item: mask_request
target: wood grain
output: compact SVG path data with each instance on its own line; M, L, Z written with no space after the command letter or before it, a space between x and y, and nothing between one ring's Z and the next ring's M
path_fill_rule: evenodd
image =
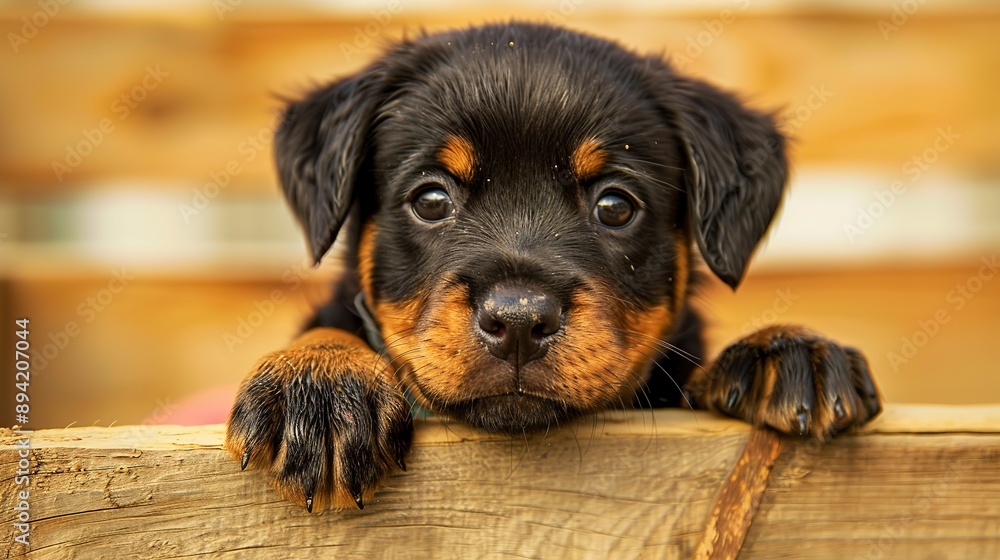
M5 556L29 558L212 557L378 558L382 557L687 558L702 550L707 558L996 558L1000 552L1000 425L995 423L1000 407L890 406L872 428L824 446L815 442L782 438L708 413L676 410L611 413L579 421L545 435L510 439L435 420L419 423L409 471L392 477L370 508L314 515L285 502L253 472L242 472L221 450L223 427L132 426L38 431L31 435L30 552L14 541L15 476L18 438L6 430L0 436L1 523Z
M206 554L223 558L251 556L311 558L344 557L541 557L687 558L697 544L713 495L740 455L750 433L745 425L703 414L672 411L604 415L528 440L487 435L433 421L420 424L407 472L394 476L366 510L312 515L284 501L254 472L242 472L221 450L222 428L134 427L45 430L34 433L31 513L33 520L29 558L85 558L108 557L172 558ZM12 504L14 456L10 438L5 438L0 457L4 504ZM23 551L11 546L11 506L5 506L0 518L8 555Z

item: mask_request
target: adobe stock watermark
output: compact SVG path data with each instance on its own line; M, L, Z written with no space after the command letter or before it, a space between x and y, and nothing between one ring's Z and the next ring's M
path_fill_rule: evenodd
M564 25L568 20L587 0L559 0L558 4L555 10L550 9L545 12L544 16L548 23L558 25Z
M632 275L625 280L631 289L637 291L648 290L650 285L665 281L672 286L679 280L670 274L663 279L662 274L670 263L677 261L678 257L678 247L672 243L662 243L652 247L645 259L641 261L632 261L626 254L625 258L629 265Z
M922 6L926 4L927 0L904 0L893 2L891 8L891 13L888 19L880 18L877 23L878 29L882 36L884 41L888 42L892 34L899 31Z
M210 181L198 188L192 188L192 200L186 204L182 203L178 204L178 210L185 223L190 224L192 219L199 214L224 190L229 186L233 178L243 172L243 165L251 163L263 152L268 152L269 147L273 140L276 128L263 127L254 135L248 135L237 147L237 153L239 157L231 159L220 169L209 171Z
M743 324L741 331L743 335L747 335L768 325L775 323L779 316L789 311L796 301L800 299L799 295L794 294L790 288L773 290L776 296L773 301L770 307Z
M14 504L13 511L14 521L13 541L26 548L30 546L31 520L31 461L33 457L31 442L32 430L23 427L30 422L31 409L30 392L31 375L32 337L30 331L30 318L23 317L13 320L14 338L12 343L14 374L13 385L15 390L14 397L14 418L16 423L13 427L12 432L16 438L14 447L17 451L16 466L13 477L14 487L11 492Z
M612 489L626 477L637 472L641 472L643 458L627 453L618 453L607 459L611 464L604 463L603 458L595 458L599 467L593 470L589 469L582 478L580 490L586 494L595 495L601 495ZM582 460L586 461L588 457L583 455ZM597 435L598 438L606 436Z
M82 327L91 323L97 318L100 313L110 307L135 278L123 268L118 270L112 271L111 276L105 287L81 301L75 309L80 321L72 320L67 322L62 329L48 334L48 341L36 347L36 352L32 358L33 371L42 371L64 351L72 341L82 333Z
M843 230L849 241L853 244L860 237L874 226L876 220L885 214L895 203L898 199L908 191L909 185L916 183L930 167L939 160L942 154L950 150L961 136L950 128L938 128L936 136L930 145L920 153L905 161L901 169L909 180L898 179L892 182L887 189L872 192L874 200L865 207L857 209L857 217L853 223L849 222L843 224Z
M314 270L309 262L292 266L281 275L282 287L272 290L266 299L253 301L253 310L237 319L235 330L222 333L222 338L230 354L234 353L237 347L245 343L264 322L273 315L278 306L286 302L288 294L297 291L308 278L313 274Z
M948 498L950 485L962 478L966 463L959 461L947 461L947 472L945 476L938 475L935 482L930 485L923 483L915 485L910 504L910 511L902 517L884 522L878 537L869 541L869 546L865 556L859 555L855 558L878 559L883 558L887 550L893 546L898 540L903 531L916 522L932 514L933 510Z
M683 51L672 53L669 60L678 70L683 70L706 51L723 33L726 27L736 21L737 13L732 9L727 8L720 11L717 18L702 20L701 24L702 30L695 34L686 37ZM733 0L732 3L736 5L738 11L742 12L749 8L750 0Z
M105 141L106 137L115 131L115 122L107 117L100 120L95 127L81 130L82 139L73 144L66 145L66 156L61 160L53 160L51 166L57 180L62 183L65 176L73 171ZM155 67L146 65L145 74L137 85L115 99L110 106L111 112L117 115L119 122L127 119L138 106L146 99L150 92L158 88L165 78L169 76L169 72L163 71L158 63Z
M818 86L811 86L805 102L777 120L776 125L779 129L787 133L793 132L814 116L816 112L824 106L835 93L822 84ZM765 165L772 158L781 151L782 145L775 139L769 138L762 144L751 149L746 150L742 153L739 161L740 171L745 175L750 175L755 173ZM736 176L731 179L737 182L742 181L743 177Z
M32 430L24 430L18 429L13 432L16 437L14 447L17 452L17 461L13 480L15 487L12 491L14 521L13 525L14 529L13 540L26 549L30 546L31 526L31 462L33 458L31 443Z
M965 308L969 303L1000 271L1000 262L995 254L988 257L982 257L981 264L976 273L957 285L945 295L945 301L948 305L942 306L927 318L918 320L917 325L918 329L907 336L902 337L898 351L891 351L887 354L887 358L894 372L898 372L900 368L908 363L936 336L940 333L943 327L952 320L953 314Z
M37 4L39 9L30 16L22 16L20 20L22 24L18 33L8 31L7 38L14 54L20 54L21 48L25 45L50 23L52 19L59 15L63 7L69 4L71 0L38 0Z
M227 15L243 4L243 0L213 0L211 4L220 22L224 20Z
M351 42L343 41L340 46L341 51L346 61L352 62L354 56L359 55L382 33L389 24L394 16L399 14L403 9L401 0L389 0L386 4L384 9L380 9L370 12L371 19L363 26L353 26L354 35Z
M809 92L804 103L798 105L789 111L784 112L776 124L780 130L788 134L798 131L806 122L812 119L816 112L826 105L830 98L834 96L835 92L827 88L826 84L821 84L818 86L814 85L810 87Z
M151 413L144 418L139 424L128 426L126 431L121 440L125 445L125 447L135 447L148 440L149 436L153 435L157 430L157 426L162 424L169 419L178 406L168 398L154 400L155 406Z

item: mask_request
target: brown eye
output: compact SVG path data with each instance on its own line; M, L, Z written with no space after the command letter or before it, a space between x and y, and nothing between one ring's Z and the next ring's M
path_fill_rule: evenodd
M414 213L421 219L428 222L435 222L443 220L453 216L455 212L454 205L450 197L445 190L438 188L430 188L421 192L411 203Z
M622 227L631 222L636 212L635 206L631 199L624 194L614 191L604 193L596 204L594 210L594 216L602 225L612 228L617 228Z

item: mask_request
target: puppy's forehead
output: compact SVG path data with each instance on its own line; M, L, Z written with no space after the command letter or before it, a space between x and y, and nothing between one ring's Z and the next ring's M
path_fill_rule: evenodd
M627 135L629 125L637 125L644 119L630 117L650 112L622 67L635 61L629 54L618 60L597 59L575 53L551 39L546 42L531 41L453 42L417 49L412 55L432 57L433 62L422 66L420 72L410 72L406 84L394 98L382 120L382 127L391 130L390 149L414 153L433 149L433 157L450 173L464 180L488 163L501 161L508 165L565 162L572 171L584 179L597 174L609 159L609 146Z

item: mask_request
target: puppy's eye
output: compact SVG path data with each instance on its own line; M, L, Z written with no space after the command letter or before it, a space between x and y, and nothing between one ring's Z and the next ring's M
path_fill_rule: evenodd
M414 198L411 204L414 212L419 218L425 221L430 222L440 221L449 218L455 214L455 209L452 200L445 190L438 188L430 188L423 191Z
M594 212L594 216L602 225L612 228L618 228L623 227L631 222L636 212L635 205L630 197L620 192L614 191L608 191L602 195L595 205Z

